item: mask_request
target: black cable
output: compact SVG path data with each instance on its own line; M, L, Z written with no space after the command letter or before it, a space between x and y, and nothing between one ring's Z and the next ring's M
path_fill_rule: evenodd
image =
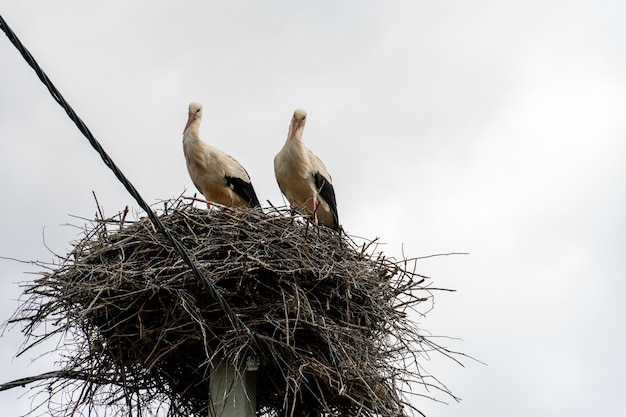
M180 242L174 237L148 205L132 184L119 169L105 151L84 123L73 110L37 63L31 54L23 45L0 14L0 27L4 32L29 65L33 68L38 77L47 88L54 99L66 112L69 117L83 134L105 163L113 172L118 179L146 213L156 229L168 239L175 250L179 253L181 257L189 266L198 279L203 283L212 298L217 301L222 309L227 314L234 328L240 327L245 330L250 336L255 337L251 331L235 313L215 286L202 274Z

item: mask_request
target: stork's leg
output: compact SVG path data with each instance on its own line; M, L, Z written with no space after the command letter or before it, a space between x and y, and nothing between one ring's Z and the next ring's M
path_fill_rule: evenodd
M211 206L209 202L207 200L207 209L210 210L211 208Z
M296 208L294 204L293 200L289 199L288 201L289 201L291 214L293 217L296 213Z
M313 206L313 210L314 220L315 225L318 225L317 208L316 198L314 196L312 202Z

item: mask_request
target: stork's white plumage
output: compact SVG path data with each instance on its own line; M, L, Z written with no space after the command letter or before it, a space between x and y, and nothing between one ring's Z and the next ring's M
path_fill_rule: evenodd
M242 207L247 206L259 206L260 204L247 172L234 158L222 151L200 140L199 135L199 129L202 116L202 107L200 103L192 102L189 106L188 120L183 133L183 149L189 174L196 188L205 196L206 200L220 204Z
M282 193L287 197L291 206L300 209L304 214L313 215L316 224L320 223L334 229L339 229L339 224L335 194L331 177L323 162L303 144L302 137L307 115L305 111L299 109L294 112L290 125L287 139L282 149L274 158L275 175Z

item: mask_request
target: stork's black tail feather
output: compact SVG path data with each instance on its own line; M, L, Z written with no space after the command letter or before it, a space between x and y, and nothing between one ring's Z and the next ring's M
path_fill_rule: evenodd
M260 207L260 203L257 196L255 191L251 183L244 180L242 178L225 176L228 185L232 187L234 192L240 196L247 201L250 206L255 207Z
M337 206L334 188L331 182L318 172L314 176L315 185L318 190L320 197L329 205L331 212L333 216L334 224L326 226L331 228L335 230L339 230L340 226L339 224Z

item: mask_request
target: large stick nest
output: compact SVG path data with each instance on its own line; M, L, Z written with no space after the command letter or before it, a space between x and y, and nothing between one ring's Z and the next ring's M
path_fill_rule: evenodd
M448 355L448 351L434 343L407 316L408 312L429 310L432 301L426 278L414 272L416 259L396 261L377 251L376 241L358 243L352 238L317 227L283 209L246 209L224 208L207 211L196 208L181 199L165 203L158 216L185 247L201 271L225 298L227 307L216 302L164 237L157 233L147 218L129 221L126 211L108 219L101 214L84 229L84 235L67 257L50 266L35 281L27 284L23 303L12 321L25 324L26 349L62 334L62 370L42 386L50 393L48 411L55 415L89 414L103 404L107 415L142 414L147 408L163 416L206 416L211 406L208 397L211 365L223 359L243 371L250 362L259 361L257 399L259 415L284 416L296 415L361 416L400 416L419 412L405 390L419 383L429 398L434 390L450 394L446 387L425 372L420 363L433 350ZM49 404L58 393L63 393L61 404ZM233 323L225 308L237 316L241 323Z

